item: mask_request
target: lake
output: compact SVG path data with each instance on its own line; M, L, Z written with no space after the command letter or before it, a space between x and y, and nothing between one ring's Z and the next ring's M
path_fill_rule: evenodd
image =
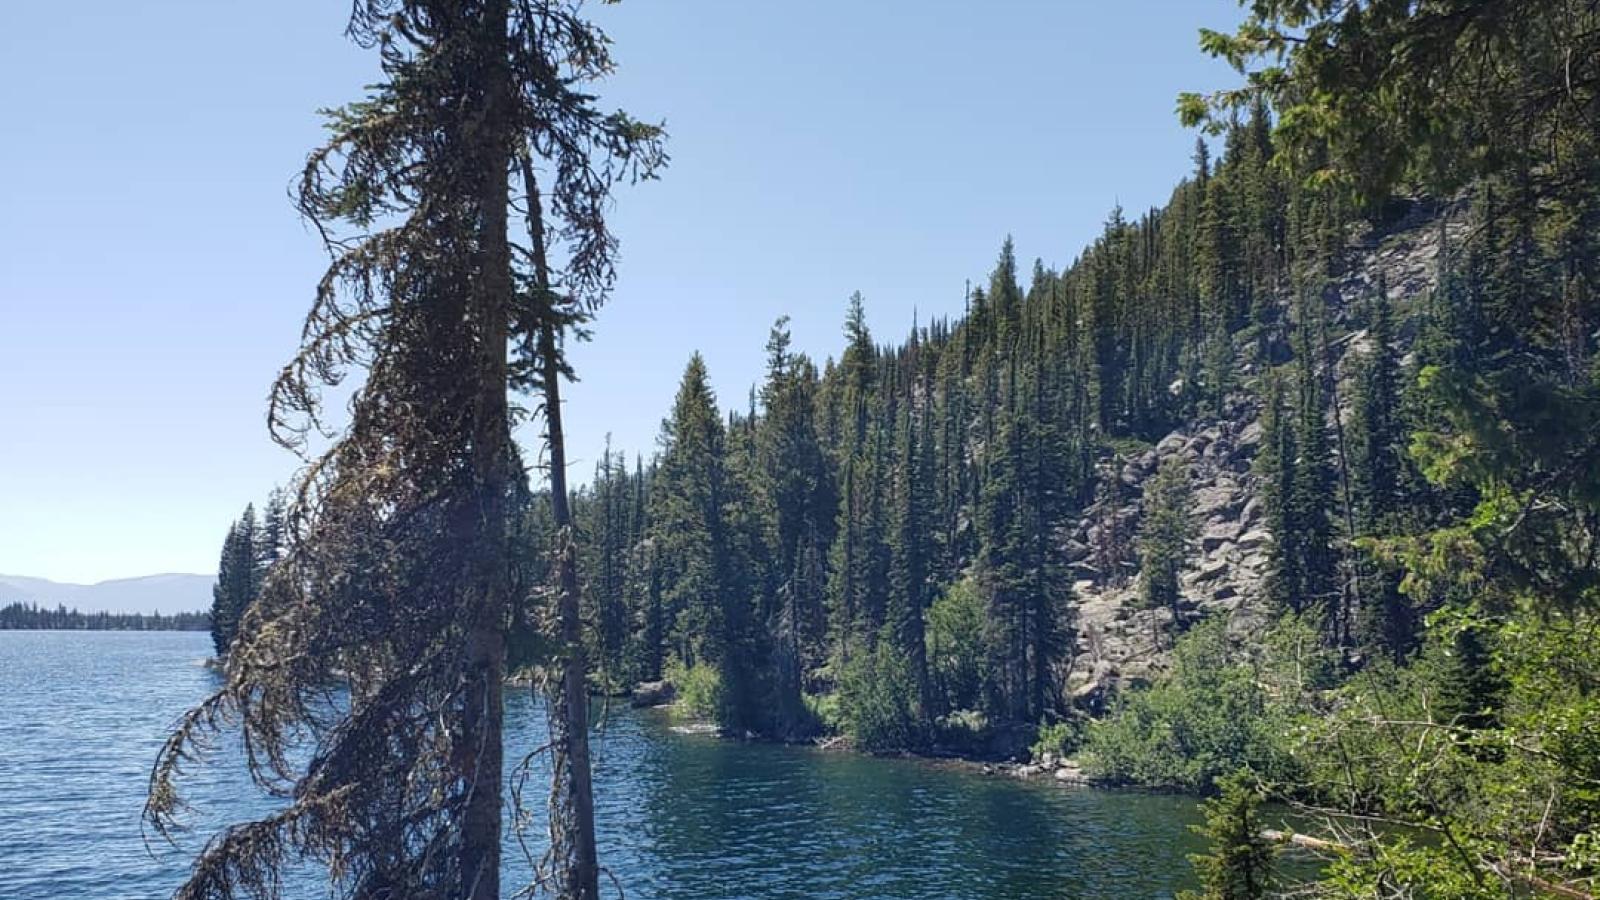
M917 761L732 742L674 731L662 712L613 712L594 746L600 857L633 898L1146 898L1167 898L1193 883L1186 855L1203 847L1187 827L1199 819L1193 799L1061 787ZM215 685L216 675L201 665L210 648L206 633L0 632L0 898L154 899L171 895L205 836L203 828L176 848L141 838L140 811L150 766L171 722ZM202 826L270 808L231 764L199 775L192 791ZM542 714L524 688L508 691L509 760L542 743ZM520 851L508 850L507 886L527 883ZM309 873L292 882L290 896L326 896Z

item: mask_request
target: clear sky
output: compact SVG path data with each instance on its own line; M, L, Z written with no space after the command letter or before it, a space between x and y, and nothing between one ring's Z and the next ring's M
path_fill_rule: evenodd
M1198 27L1228 27L1241 15L1233 0L808 0L631 0L591 9L615 39L620 72L603 90L605 102L669 124L673 162L661 181L622 191L613 221L623 241L622 279L589 344L573 354L582 382L569 391L568 420L577 475L586 478L609 432L617 449L649 452L687 356L701 349L724 403L742 404L761 371L766 332L777 315L790 313L797 347L820 358L837 351L846 297L862 290L875 334L898 339L913 319L960 311L965 280L983 279L1008 232L1025 263L1069 264L1118 201L1133 213L1160 202L1188 170L1193 138L1173 117L1176 93L1230 84L1230 72L1196 50ZM291 354L324 256L287 201L287 185L321 132L315 109L351 100L377 74L373 59L341 37L348 0L146 0L142 2L12 3L0 28L0 491L0 572L83 582L164 571L213 572L222 533L244 504L291 477L296 461L267 439L263 402L272 376Z

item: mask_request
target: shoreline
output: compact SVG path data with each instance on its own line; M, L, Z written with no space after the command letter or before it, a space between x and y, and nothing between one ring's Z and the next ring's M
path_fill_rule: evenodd
M792 741L753 735L736 735L709 721L681 714L676 701L635 707L638 711L652 713L668 718L670 730L680 734L710 736L717 739L749 744L763 744L804 748L826 753L850 754L885 759L896 759L941 768L954 769L987 776L1012 778L1020 781L1047 782L1065 788L1090 788L1098 790L1119 790L1121 786L1094 780L1076 759L1047 756L1042 761L987 760L936 747L926 751L903 750L884 752L863 751L856 748L846 735L836 735Z

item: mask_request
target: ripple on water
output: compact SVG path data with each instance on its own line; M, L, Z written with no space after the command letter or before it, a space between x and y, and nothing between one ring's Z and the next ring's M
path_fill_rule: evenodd
M675 733L660 712L618 711L596 738L596 802L602 860L635 898L775 900L779 898L1166 898L1190 883L1185 854L1199 848L1187 826L1198 819L1192 800L1062 789L948 767L787 747L730 743L708 735ZM174 848L143 843L138 819L149 766L173 720L214 686L216 674L201 665L209 642L203 633L68 633L0 632L0 899L144 900L168 895L182 879L205 828ZM192 789L204 826L270 809L232 765L199 774ZM542 743L543 714L525 689L508 692L508 727L517 746L529 749ZM525 883L527 865L513 844L507 852L507 884ZM296 878L291 895L318 896L310 874Z

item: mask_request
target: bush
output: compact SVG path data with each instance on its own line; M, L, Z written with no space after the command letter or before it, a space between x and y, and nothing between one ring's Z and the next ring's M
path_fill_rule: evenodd
M1245 767L1269 778L1288 776L1291 766L1287 743L1292 717L1288 709L1272 701L1252 666L1232 653L1222 621L1203 622L1177 644L1173 671L1153 686L1122 697L1112 716L1089 727L1083 759L1090 774L1109 782L1203 793L1211 791L1215 778Z
M1075 752L1083 742L1084 732L1082 723L1074 718L1054 723L1041 725L1038 731L1038 735L1030 750L1032 761L1039 761L1047 755L1063 758Z
M691 718L716 721L722 711L725 696L719 672L710 664L700 663L686 667L681 662L673 661L667 668L666 679L674 685L677 698L677 710Z
M824 731L830 733L842 733L845 729L840 709L839 695L835 693L824 694L804 694L802 699L808 714Z
M918 746L922 737L915 708L916 686L909 662L904 655L885 641L880 641L874 650L856 653L841 667L838 690L838 720L858 748L871 752L903 750Z
M981 755L990 731L989 721L981 710L965 709L952 712L933 721L931 731L931 742L941 751L952 753L962 757L975 758Z
M985 653L984 636L987 616L985 605L973 580L969 577L953 584L929 606L926 622L927 659L931 677L943 700L943 708L957 710L970 708L978 702L982 684Z

